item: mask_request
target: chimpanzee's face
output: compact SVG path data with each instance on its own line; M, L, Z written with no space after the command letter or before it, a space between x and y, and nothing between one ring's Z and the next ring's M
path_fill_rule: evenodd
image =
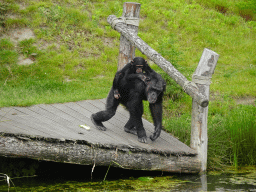
M140 74L138 73L143 73L143 71L145 71L147 63L146 62L143 58L139 57L137 57L133 59L132 64L134 68L134 72Z
M141 65L135 65L136 73L143 73L143 67L145 66Z

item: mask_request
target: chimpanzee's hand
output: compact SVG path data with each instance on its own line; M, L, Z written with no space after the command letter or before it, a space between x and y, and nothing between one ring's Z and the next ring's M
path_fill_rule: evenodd
M148 77L143 74L138 74L138 76L142 81L146 82L150 81L150 77Z

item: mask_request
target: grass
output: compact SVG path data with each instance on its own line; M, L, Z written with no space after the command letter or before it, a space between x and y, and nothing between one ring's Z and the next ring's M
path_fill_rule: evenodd
M254 0L243 1L239 1L225 0L227 1L219 0L207 0L209 1L203 0L197 0L197 2L199 2L203 5L209 8L212 8L219 12L223 14L233 14L238 15L245 19L247 21L256 20L255 10L256 8L256 1Z
M256 155L254 151L255 151L256 145L256 136L255 138L256 132L256 117L256 111L255 107L251 106L249 107L245 106L241 106L232 113L231 112L231 117L229 121L225 123L226 128L231 131L231 137L230 135L232 146L232 154L231 156L236 167L242 164L246 164L250 163L251 165L255 165L256 163Z
M0 4L0 107L15 106L25 106L43 103L67 102L88 99L97 99L106 97L110 88L117 67L119 47L119 34L107 24L107 17L112 14L121 16L124 1L96 0L92 1L84 0L74 0L56 1L52 0L40 1L27 0L23 1L6 0ZM237 114L243 114L238 122L252 121L254 110L237 106L235 99L250 97L256 98L255 78L256 74L256 5L255 0L226 1L222 0L185 0L155 1L137 0L141 4L139 33L140 37L172 63L180 72L190 80L199 61L204 48L208 48L220 54L216 69L212 79L209 112L209 167L212 168L227 164L233 164L237 166L243 164L254 164L253 155L245 161L241 160L241 149L246 146L255 149L253 142L256 136L245 134L255 129L255 123L247 126L243 123L227 124L234 121ZM181 88L156 65L150 65L167 80L167 88L164 100L164 118L163 123L166 129L185 143L189 145L190 141L191 103L191 98L183 92ZM30 28L34 33L34 38L18 41L10 36L13 31L22 28ZM34 60L34 64L26 66L18 65L20 56ZM150 119L149 110L145 106L145 117ZM135 55L145 57L137 50ZM239 127L245 131L239 132Z
M209 160L208 164L209 168L214 169L214 168L221 169L227 165L232 165L237 168L243 165L255 165L255 160L256 138L256 110L255 106L245 105L246 106L240 105L236 107L227 107L230 109L227 113L226 109L223 114L216 113L215 115L209 116L209 147Z

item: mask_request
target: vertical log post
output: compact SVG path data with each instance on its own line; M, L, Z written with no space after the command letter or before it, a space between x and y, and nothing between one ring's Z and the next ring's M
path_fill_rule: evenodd
M141 4L132 2L125 2L123 6L123 11L122 18L125 22L127 25L127 29L136 34L136 36L138 32L138 28L139 18L140 8ZM121 34L120 40L120 44L118 60L118 70L122 69L124 66L126 64L132 60L135 56L135 47L122 35Z
M201 172L205 172L207 167L207 148L208 142L207 129L207 125L208 107L202 108L193 98L192 108L192 112L191 135L191 148L195 149L198 153L198 156L201 162ZM203 94L209 99L209 89L211 81L211 78L218 60L219 56L218 54L210 50L205 48L196 70L193 75L192 82L194 82L197 86L199 88L199 92Z

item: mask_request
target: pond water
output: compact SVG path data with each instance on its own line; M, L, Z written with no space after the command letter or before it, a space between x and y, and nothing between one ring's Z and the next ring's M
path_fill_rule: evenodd
M186 192L195 191L235 191L233 192L242 191L256 191L256 167L247 168L245 171L236 172L216 173L215 174L211 173L207 175L194 175L176 174L176 175L158 172L152 172L132 171L113 168L99 168L95 169L91 179L91 170L84 170L78 167L78 169L70 170L54 171L37 177L17 178L13 178L9 191L51 191L73 191L77 192L84 191L162 191L182 191ZM0 183L0 191L8 191L8 186L6 182L2 180ZM106 177L104 182L105 175Z
M212 175L191 176L181 176L180 178L183 180L190 181L186 183L186 184L178 186L174 189L171 191L235 191L233 192L242 191L256 191L256 173L254 169L251 173L224 174Z

